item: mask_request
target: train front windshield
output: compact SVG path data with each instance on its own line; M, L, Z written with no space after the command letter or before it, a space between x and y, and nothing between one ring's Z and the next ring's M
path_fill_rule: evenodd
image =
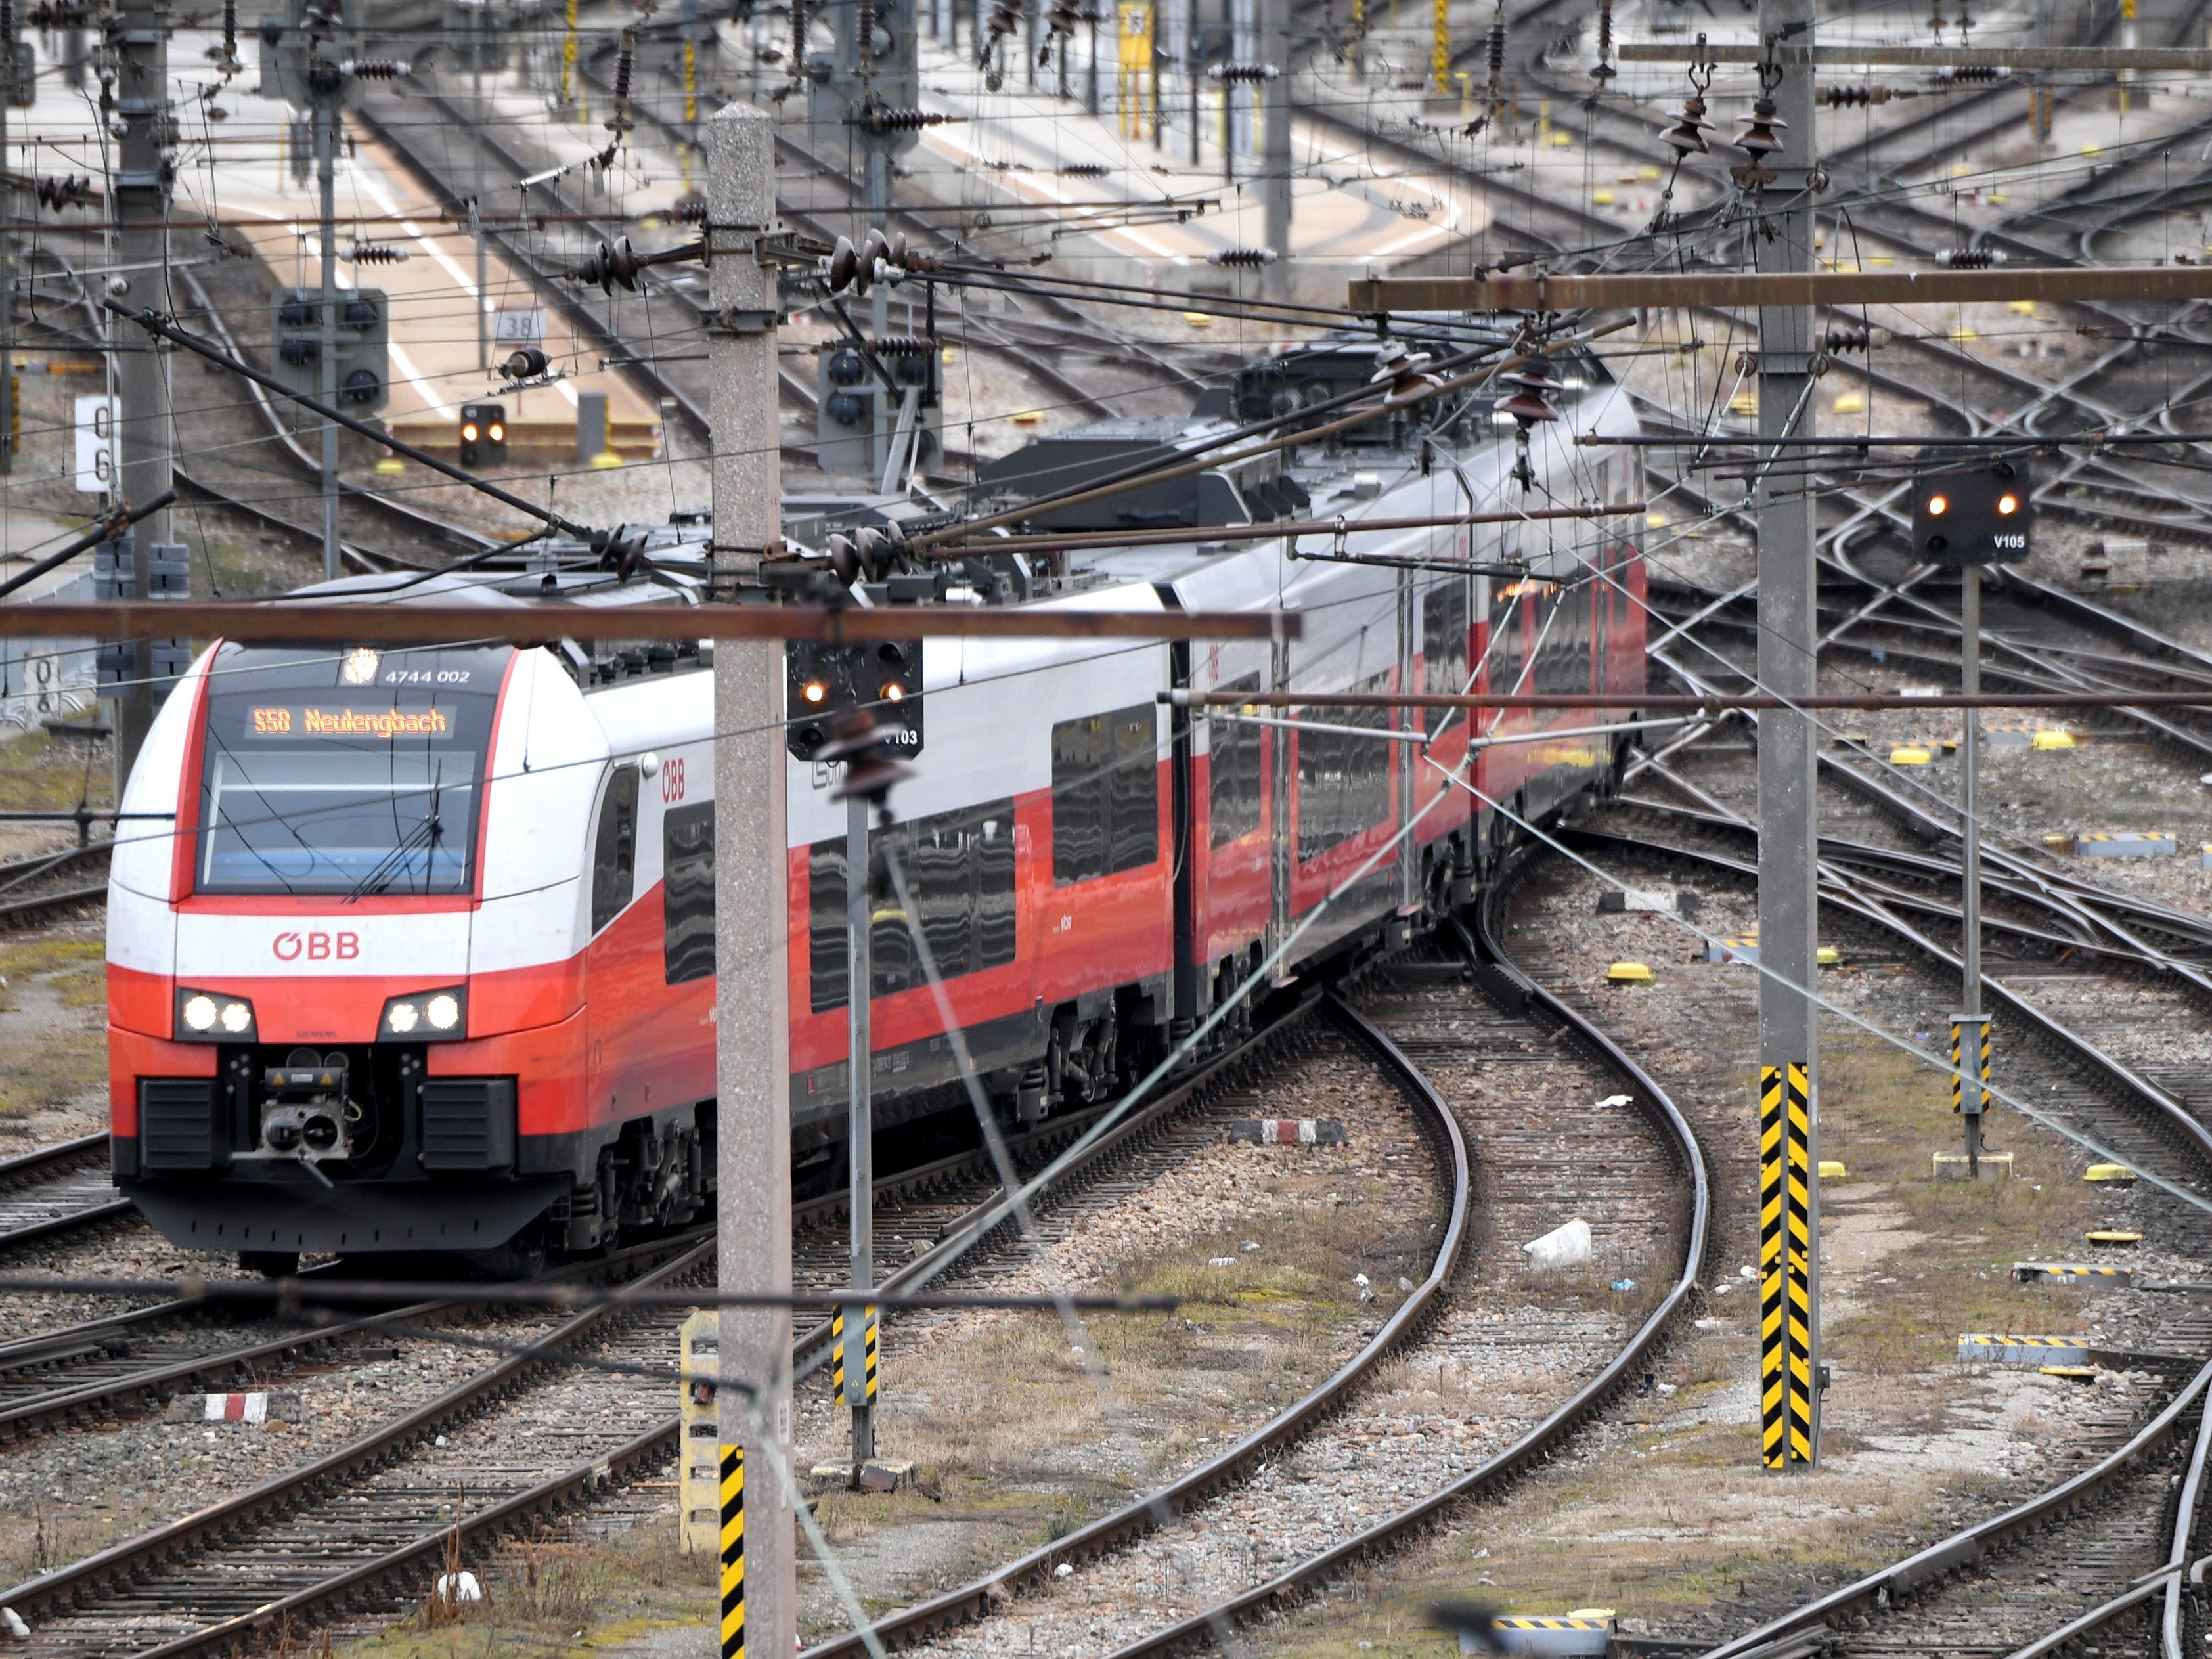
M194 884L199 893L325 895L466 893L471 885L479 801L498 693L511 651L465 648L319 650L312 647L226 647L210 665Z

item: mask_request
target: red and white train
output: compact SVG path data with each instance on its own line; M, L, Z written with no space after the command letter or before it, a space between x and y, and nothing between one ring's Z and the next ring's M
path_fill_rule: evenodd
M117 1182L169 1240L280 1268L303 1253L464 1252L492 1261L586 1249L696 1215L712 1197L715 941L709 653L683 641L593 655L580 647L340 650L219 643L202 654L161 710L128 787L127 826L173 812L174 834L126 828L112 852L109 911L112 1161ZM1466 759L1469 720L1454 718L1425 749L1370 734L1413 717L1320 715L1303 730L1164 707L1170 688L1641 690L1644 577L1631 520L1565 520L1457 531L1361 532L1362 520L1635 499L1626 451L1573 447L1562 429L1632 431L1626 401L1589 360L1568 362L1563 423L1532 433L1533 494L1513 480L1512 420L1477 398L1428 430L1310 454L1273 477L1202 474L1203 490L1145 513L1197 517L1190 541L1065 559L1013 603L1048 608L1295 610L1303 635L1281 645L931 640L922 662L927 740L888 830L986 1090L1011 1117L1031 1119L1114 1089L1208 1011L1411 817L1418 827L1302 937L1288 973L1387 943L1478 881L1515 817L1540 817L1608 780L1620 738L1541 735L1619 718L1589 710L1504 717L1463 775L1500 814L1445 778ZM841 1162L848 1087L844 815L826 768L791 761L788 845L793 1143L802 1175ZM887 897L876 905L872 1019L878 1123L885 1126L966 1103L903 917ZM342 581L319 591L365 601L616 605L669 597L668 584L537 571ZM1372 344L1294 350L1247 373L1241 415L1371 374ZM1291 557L1282 540L1206 542L1204 525L1293 514L1346 521L1346 550L1416 568ZM1175 437L1180 423L1095 429L1024 454L1079 466ZM1468 558L1527 567L1512 582L1434 568Z

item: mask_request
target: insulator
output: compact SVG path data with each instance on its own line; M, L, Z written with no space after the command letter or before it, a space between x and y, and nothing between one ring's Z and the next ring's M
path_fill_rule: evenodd
M1823 341L1824 349L1827 353L1869 351L1872 345L1871 330L1863 327L1832 327L1826 331Z
M1041 67L1049 64L1054 41L1057 40L1064 41L1073 37L1079 24L1085 21L1087 15L1069 0L1054 0L1044 19L1044 39L1040 42L1038 63Z
M1702 97L1693 93L1686 98L1680 108L1669 113L1668 119L1675 124L1662 133L1662 140L1677 152L1679 156L1709 153L1705 133L1714 130L1714 124L1706 118L1707 107Z
M1940 252L1936 255L1936 264L1944 268L1956 270L1983 270L2006 264L2006 256L2002 251L1985 248L1963 248Z
M1514 418L1524 431L1532 424L1558 421L1560 417L1546 395L1561 389L1561 383L1551 374L1548 363L1544 359L1533 357L1523 361L1514 371L1499 377L1502 382L1519 389L1498 404L1498 410Z
M855 29L855 41L860 58L864 64L874 57L873 38L876 18L876 7L872 0L860 0L856 9Z
M708 204L704 197L694 192L679 199L672 210L672 216L678 223L702 226L707 223L708 216Z
M1972 65L1957 67L1937 71L1929 77L1929 84L1939 88L1961 85L1992 83L2006 72L1994 65Z
M635 51L635 33L633 27L626 27L621 34L615 80L614 98L617 105L627 106L629 98Z
M1767 157L1784 149L1784 141L1777 136L1776 128L1786 129L1788 124L1778 117L1773 100L1763 95L1755 102L1743 132L1735 142L1735 147L1747 151L1749 160L1730 172L1740 187L1754 191L1775 181L1778 175L1765 165Z
M1771 98L1763 96L1755 101L1742 133L1735 143L1735 147L1746 150L1757 158L1780 152L1784 147L1784 140L1777 136L1777 129L1787 130L1787 123L1778 116L1776 105Z
M41 207L58 212L71 207L88 204L91 198L91 181L87 175L65 175L59 177L41 178L38 182L36 191L37 200Z
M619 237L611 246L601 241L595 253L573 274L577 281L595 283L610 295L617 284L630 291L637 290L642 263L629 238Z
M918 109L896 109L872 103L855 114L847 118L848 124L876 134L915 131L946 123L954 118L944 113Z
M1274 249L1263 246L1218 248L1207 252L1206 260L1211 266L1229 268L1258 268L1274 263L1279 256Z
M1279 78L1280 70L1274 64L1259 63L1218 63L1209 66L1206 72L1209 78L1224 86L1259 84Z
M1103 163L1070 163L1057 169L1061 177L1102 178L1110 176L1112 169Z
M1370 380L1371 384L1388 386L1383 402L1386 407L1415 401L1441 383L1438 376L1427 369L1431 359L1428 353L1415 354L1401 344L1395 344L1388 356L1378 357L1378 367Z
M1598 61L1593 67L1591 72L1593 78L1602 83L1614 77L1618 72L1611 62L1613 47L1613 0L1598 0L1596 20L1596 41Z
M520 380L537 378L549 373L549 358L542 349L533 346L519 348L501 363L501 374L509 380Z
M232 64L237 63L237 0L224 0L222 27L222 50L223 61Z
M368 243L356 243L343 256L356 264L394 264L407 261L411 256L408 250L395 246Z
M339 64L341 74L350 78L366 81L392 81L404 77L411 71L411 64L404 61L392 60L348 60Z
M793 41L791 60L794 77L805 72L810 19L807 0L791 0L790 13Z
M925 336L888 336L875 337L871 343L871 349L878 358L925 356L933 355L938 349L936 342Z
M1491 25L1486 43L1486 65L1491 83L1493 88L1502 85L1507 47L1507 27L1502 14Z
M989 16L977 54L977 68L988 70L991 58L1000 41L1017 32L1020 21L1018 9L1013 0L993 0Z
M1825 100L1827 107L1835 108L1886 105L1894 94L1889 87L1876 85L1832 85L1824 89Z

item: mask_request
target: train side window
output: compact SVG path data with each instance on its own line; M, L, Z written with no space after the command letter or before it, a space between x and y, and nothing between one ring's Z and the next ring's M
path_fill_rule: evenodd
M810 1007L817 1015L847 1005L848 975L845 838L841 836L813 843L809 848L810 903Z
M1298 789L1297 856L1303 862L1390 818L1389 743L1361 732L1389 731L1390 711L1378 707L1334 711L1328 725L1346 730L1301 729L1297 734ZM1366 678L1348 689L1355 692L1389 692L1391 677L1387 672Z
M1152 705L1140 706L1056 723L1052 731L1054 883L1066 884L1146 866L1158 859L1158 814L1157 716Z
M1017 957L1016 870L1012 800L1002 799L872 831L871 954L872 995L884 997L927 983L907 911L900 906L885 856L897 860L939 975L946 979L1013 962ZM817 1014L846 1006L848 993L845 840L841 836L810 846L810 1007Z
M1465 577L1453 577L1428 591L1424 599L1422 628L1425 690L1433 694L1456 695L1465 691L1468 671L1468 599Z
M712 975L715 970L714 925L714 805L711 800L671 809L664 817L664 908L665 981L671 986Z
M615 768L602 799L593 856L592 931L595 936L629 904L634 891L639 775L634 764Z
M1492 694L1510 695L1526 690L1521 683L1524 658L1524 612L1532 603L1528 585L1517 584L1503 589L1492 605L1489 631L1489 690Z
M1224 710L1208 719L1210 845L1218 848L1261 827L1262 727L1247 721L1226 717ZM1216 687L1228 692L1258 692L1259 675L1250 674Z
M1158 718L1153 706L1145 705L1112 715L1114 765L1109 775L1110 869L1118 873L1152 864L1157 860L1158 842Z

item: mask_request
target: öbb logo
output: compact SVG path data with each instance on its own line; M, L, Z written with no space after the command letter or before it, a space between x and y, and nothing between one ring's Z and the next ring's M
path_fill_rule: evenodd
M305 957L308 961L354 960L360 955L359 935L349 930L335 933L286 931L276 935L272 941L272 953L279 961L292 963Z

